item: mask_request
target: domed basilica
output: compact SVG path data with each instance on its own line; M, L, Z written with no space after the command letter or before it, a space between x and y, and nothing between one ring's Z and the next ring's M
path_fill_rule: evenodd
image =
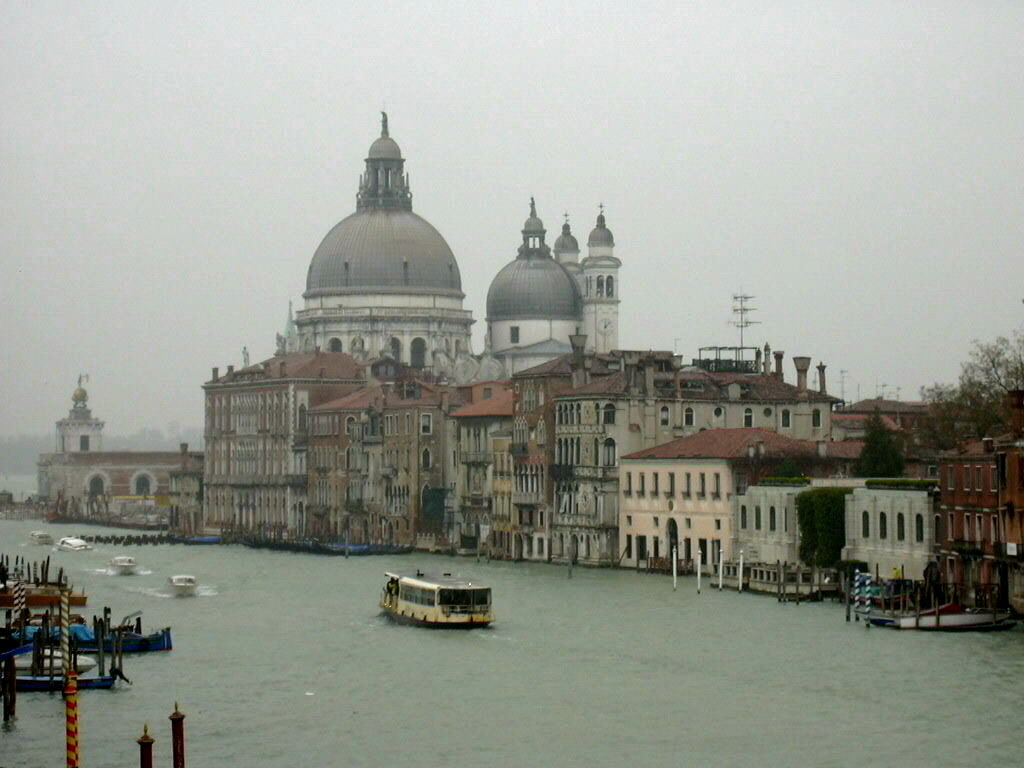
M570 335L585 333L587 350L607 353L618 343L618 259L613 255L614 239L601 212L588 240L588 256L579 261L579 247L566 221L552 251L545 243L545 230L532 198L517 257L499 271L487 295L487 331L484 352L474 356L471 347L472 312L464 309L459 266L445 239L429 222L412 212L412 195L400 148L389 133L387 115L382 113L381 135L371 144L359 182L355 211L329 231L313 255L307 274L303 308L293 318L290 310L284 335L278 336L278 353L312 351L317 348L348 353L360 359L390 358L460 383L501 378L570 352Z

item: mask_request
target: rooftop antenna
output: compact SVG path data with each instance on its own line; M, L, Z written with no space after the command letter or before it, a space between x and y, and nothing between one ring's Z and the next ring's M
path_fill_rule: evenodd
M733 303L732 312L737 318L730 323L739 328L740 336L740 347L744 347L744 329L755 324L760 324L760 321L751 320L748 316L751 312L756 311L755 307L748 306L747 302L757 297L751 295L739 293L732 296Z

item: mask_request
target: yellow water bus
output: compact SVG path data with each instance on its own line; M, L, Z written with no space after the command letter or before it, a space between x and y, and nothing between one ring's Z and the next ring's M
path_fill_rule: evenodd
M383 613L398 622L438 628L477 628L486 627L494 621L491 589L485 585L446 573L439 576L431 576L418 570L404 573L386 571L387 581L381 592L380 607Z

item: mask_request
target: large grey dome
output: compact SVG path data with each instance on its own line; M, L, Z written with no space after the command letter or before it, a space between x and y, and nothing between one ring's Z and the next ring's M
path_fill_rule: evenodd
M307 276L305 297L354 293L426 293L463 298L459 269L452 251L442 236L431 224L411 211L391 208L369 208L350 215L330 230L314 254Z
M523 259L519 258L506 265L492 281L487 298L487 320L565 319L572 320L579 319L582 309L582 299L576 281L561 264L549 258Z

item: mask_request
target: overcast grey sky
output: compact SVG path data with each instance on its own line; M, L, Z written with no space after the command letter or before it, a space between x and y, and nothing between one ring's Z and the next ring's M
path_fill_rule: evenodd
M271 355L291 298L299 307L308 263L325 232L354 209L357 180L384 106L408 164L416 211L440 229L457 257L480 351L488 283L515 254L531 194L553 240L566 210L582 243L603 200L621 259L621 347L675 349L689 357L702 345L737 343L730 296L741 291L757 296L748 341L786 350L786 376L793 380L792 354L827 362L830 390L838 396L844 368L847 398L873 396L880 382L912 399L923 384L954 380L972 341L1010 333L1024 318L1021 247L1024 231L1024 2L765 2L300 3L40 2L3 2L0 30L0 253L4 353L0 374L0 434L48 432L67 409L78 372L89 372L91 404L110 432L202 423L202 385L213 367L240 363L243 344L256 360Z

